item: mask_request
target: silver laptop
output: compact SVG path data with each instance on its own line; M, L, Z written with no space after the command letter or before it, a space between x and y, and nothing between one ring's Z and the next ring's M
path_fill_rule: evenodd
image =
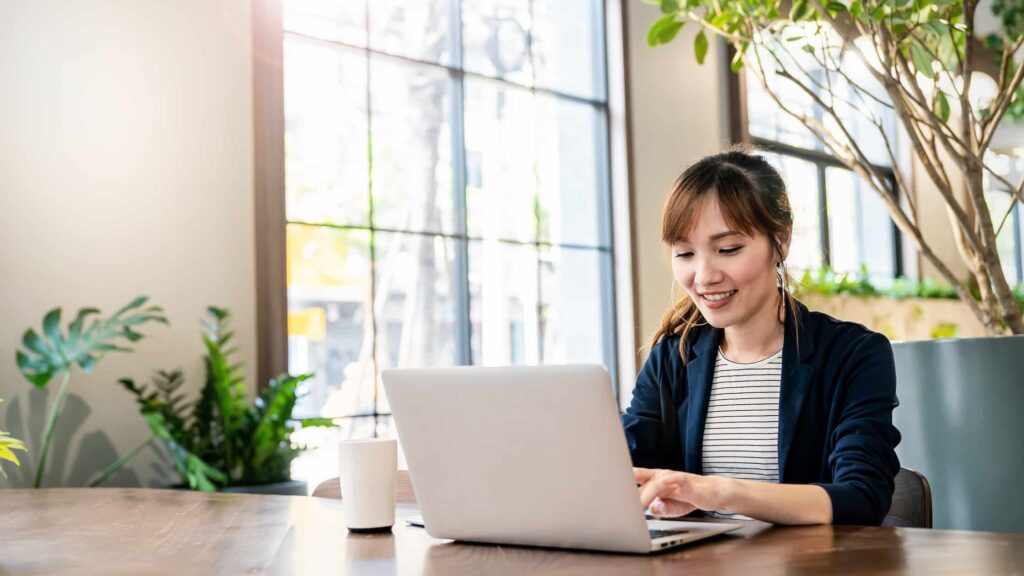
M647 520L644 515L608 373L599 365L565 365L561 366L384 370L382 378L427 531L433 537L480 542L639 553L662 550L735 530L740 524Z

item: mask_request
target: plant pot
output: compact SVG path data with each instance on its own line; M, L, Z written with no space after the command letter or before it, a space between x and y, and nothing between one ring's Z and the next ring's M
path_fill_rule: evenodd
M223 488L219 491L231 493L266 494L281 495L304 496L308 495L307 486L307 482L296 480L290 480L282 482L259 485L248 485L231 486Z
M1024 532L1024 499L1017 496L1024 470L1024 398L1024 336L1014 336L903 342L893 343L897 376L897 394L901 405L894 411L894 422L903 435L897 451L902 466L924 473L932 487L934 528L1016 532Z

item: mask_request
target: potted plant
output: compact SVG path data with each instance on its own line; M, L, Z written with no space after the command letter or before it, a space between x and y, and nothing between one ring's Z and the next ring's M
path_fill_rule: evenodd
M709 36L722 38L734 49L733 72L748 66L757 82L784 113L802 123L835 159L860 176L882 201L896 225L985 328L991 338L949 339L894 344L901 404L893 416L904 435L898 452L904 465L921 470L933 484L936 527L1023 531L1024 500L1007 498L1024 472L1024 459L1017 457L1024 427L1018 411L1024 403L1024 388L1017 364L1024 353L1024 319L1021 306L1001 267L996 241L1011 212L990 213L985 197L985 176L1012 194L1011 208L1024 200L1024 176L1009 176L993 165L989 151L1005 118L1024 118L1024 3L1005 0L763 0L643 0L659 6L662 14L650 27L647 39L651 46L671 42L684 24L699 27L692 43L696 59L702 63L709 46ZM889 181L871 161L851 122L836 110L851 106L883 142L898 189L909 192L908 177L913 171L896 143L906 137L922 174L946 207L959 261L968 271L961 277L925 240L914 194L894 195ZM864 61L875 86L866 86L851 79L842 65L848 55ZM975 25L979 6L989 6L1000 28L982 38ZM859 102L874 102L893 110L897 126L884 124ZM972 88L985 73L995 87L984 100ZM783 92L795 89L814 104L804 110Z
M6 460L14 463L15 465L20 466L20 463L14 450L27 451L27 449L23 442L15 438L10 437L6 432L0 429L0 460ZM0 477L6 478L6 473L0 465ZM0 404L4 401L0 398Z
M100 310L90 307L80 309L65 331L61 330L61 308L53 308L43 318L41 336L29 327L22 336L22 348L16 352L16 363L22 375L37 388L44 388L56 377L61 377L61 383L47 416L42 445L37 462L32 487L39 488L42 484L47 458L58 419L70 386L73 368L76 364L81 372L88 374L108 352L132 352L126 343L136 343L144 337L138 330L141 326L153 322L169 325L160 306L146 306L149 297L139 296L107 318L99 318Z
M210 307L203 325L204 333L206 380L196 401L188 403L180 390L184 380L181 370L157 371L149 385L140 385L128 377L118 381L137 398L139 408L154 436L100 476L94 484L100 484L129 458L155 439L163 444L183 484L191 489L303 495L307 493L305 483L290 480L290 463L301 452L289 439L296 426L333 426L333 421L323 418L293 419L292 414L298 395L298 385L312 376L283 374L272 380L253 402L248 401L240 364L232 362L232 332L229 325L230 313L224 308Z

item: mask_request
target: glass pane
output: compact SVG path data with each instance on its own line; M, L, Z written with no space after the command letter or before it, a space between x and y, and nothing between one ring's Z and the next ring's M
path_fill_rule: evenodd
M464 52L464 66L467 71L494 77L502 78L528 85L533 83L533 70L530 55L530 37L531 33L530 0L475 0L462 2L462 29Z
M534 130L536 120L533 96L526 90L500 85L494 82L466 78L465 130L468 227L469 235L489 239L500 238L531 242L536 239L535 207L537 202L536 145Z
M762 86L751 65L745 66L748 116L748 128L751 136L761 138L808 149L818 150L823 148L814 135L799 121L781 109L775 101ZM769 71L769 84L773 90L787 106L796 111L807 111L814 110L820 117L820 113L814 105L811 97L787 80L772 76Z
M447 64L451 61L451 40L449 36L449 13L451 8L449 0L371 0L369 4L370 16L370 48L376 50L426 61Z
M1018 279L1016 256L1016 235L1014 216L1011 212L996 239L997 250L1002 268L1008 283L1012 286L1016 285ZM1001 190L986 191L985 196L990 212L994 231L999 229L1000 223L1013 203L1010 194Z
M533 0L534 22L532 50L537 85L557 91L596 100L605 100L603 25L601 1L596 0L580 0L569 2L562 0Z
M812 163L790 156L766 153L765 158L778 170L786 183L788 196L794 215L794 230L786 265L796 273L818 270L822 265L820 222L822 209L819 205L819 193L817 167Z
M472 364L489 366L538 363L539 322L538 305L538 255L534 246L510 244L493 241L471 241L469 248L469 278Z
M403 230L454 233L451 161L451 132L450 107L452 84L446 71L399 61L388 57L376 56L371 59L372 115L371 122L373 165L373 217L375 227Z
M314 373L315 377L303 383L305 395L296 406L297 417L318 416L333 417L372 412L374 407L374 369L371 346L373 325L370 313L370 234L366 231L350 231L292 224L287 227L287 256L289 371L293 373Z
M895 278L894 238L891 220L883 202L864 180L853 172L840 168L826 168L826 185L829 217L829 231L832 269L837 272L855 274L859 273L862 264L866 265L871 279L883 282Z
M541 313L542 355L544 364L581 363L593 363L606 364L605 350L606 340L613 341L611 320L610 291L605 289L612 282L610 257L607 253L596 250L565 248L541 250Z
M336 41L362 47L366 47L366 0L345 0L341 2L334 0L283 0L283 25L285 30L319 38Z
M538 96L536 100L538 116L537 123L537 156L539 195L538 215L541 241L598 246L610 245L608 229L606 162L607 155L606 138L602 114L594 106L556 97Z
M457 359L456 323L458 319L456 292L460 282L455 267L456 241L445 237L411 234L396 234L377 232L375 239L376 279L376 301L378 335L377 356L380 370L392 368L455 366ZM379 412L388 412L390 408L380 387L378 407Z
M843 58L843 71L853 83L835 73L831 77L835 91L838 97L835 104L836 111L854 140L871 163L883 166L890 166L892 162L887 148L886 141L874 124L874 120L879 121L895 154L900 153L896 148L898 142L896 117L893 109L884 105L878 101L889 103L890 99L858 54L852 51L847 51ZM832 129L836 126L830 119L826 124Z
M284 43L285 66L285 156L287 218L292 220L368 226L368 201L369 171L366 87L366 56L358 51L322 45L288 36Z

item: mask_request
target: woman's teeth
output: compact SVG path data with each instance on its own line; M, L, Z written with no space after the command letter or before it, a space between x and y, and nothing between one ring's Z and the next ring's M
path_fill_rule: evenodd
M702 296L707 300L713 302L724 300L730 297L737 292L734 289L733 291L723 293L711 294L707 294Z

